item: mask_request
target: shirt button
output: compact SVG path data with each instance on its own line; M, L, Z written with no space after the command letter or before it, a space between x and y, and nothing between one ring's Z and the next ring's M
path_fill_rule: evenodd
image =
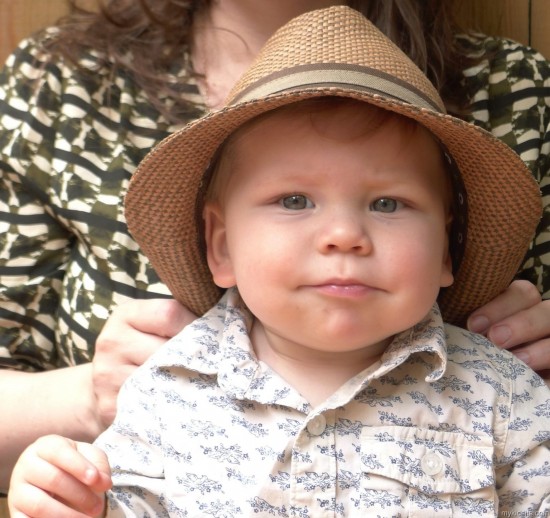
M306 427L309 433L314 436L318 436L322 434L326 428L326 418L322 415L318 415L309 422Z
M443 468L443 463L441 458L435 453L427 453L421 460L421 466L425 474L428 475L433 476L441 472Z

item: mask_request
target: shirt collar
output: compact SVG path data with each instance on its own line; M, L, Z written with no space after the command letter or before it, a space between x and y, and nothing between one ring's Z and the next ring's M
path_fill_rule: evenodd
M380 377L405 361L413 354L422 353L429 353L433 359L427 367L429 372L425 379L428 382L434 382L441 378L445 371L447 362L446 331L437 302L423 320L414 326L396 335L382 356L380 364L380 370L376 377Z
M156 367L183 367L205 375L217 375L219 385L227 392L240 399L247 398L264 403L288 404L295 407L298 401L285 401L292 394L281 394L280 390L266 390L273 382L273 372L255 356L248 334L253 318L244 306L236 289L229 289L214 308L185 328L154 355L152 360ZM348 398L351 390L355 393L367 385L371 380L379 378L390 372L413 355L422 353L427 370L426 382L433 382L439 379L445 371L447 360L445 330L440 311L436 303L426 317L418 324L396 335L378 362L356 376L345 385ZM332 403L342 405L338 396Z

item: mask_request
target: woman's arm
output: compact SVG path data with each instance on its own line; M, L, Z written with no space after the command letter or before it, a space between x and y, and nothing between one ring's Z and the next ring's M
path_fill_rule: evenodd
M95 403L92 389L92 364L40 373L30 373L5 370L0 370L0 416L0 459L0 489L6 493L14 463L25 448L40 436L55 433L61 434L85 441L92 441L101 430L95 411Z
M120 388L128 376L156 350L196 317L172 299L130 301L118 307L107 322L96 343L96 352L92 363L39 373L29 373L0 370L0 445L0 489L7 489L12 468L17 458L26 447L42 435L57 434L81 441L93 441L112 421L116 412L116 399Z

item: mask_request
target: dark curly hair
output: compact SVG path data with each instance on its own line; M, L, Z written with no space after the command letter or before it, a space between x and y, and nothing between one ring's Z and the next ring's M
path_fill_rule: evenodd
M99 57L98 66L109 66L114 72L118 67L124 68L145 91L153 105L173 121L178 122L178 113L185 113L188 107L180 94L180 84L194 74L190 63L182 62L189 54L194 16L198 11L208 7L212 0L98 0L98 10L88 10L80 6L77 0L70 0L71 14L60 20L58 36L49 40L48 50L77 64L83 53L92 49ZM452 0L349 0L348 5L360 11L392 40L423 70L439 91L450 113L460 116L468 112L468 100L462 84L462 71L475 62L456 36L460 30L455 21ZM172 70L188 71L176 80ZM167 110L167 98L171 109Z

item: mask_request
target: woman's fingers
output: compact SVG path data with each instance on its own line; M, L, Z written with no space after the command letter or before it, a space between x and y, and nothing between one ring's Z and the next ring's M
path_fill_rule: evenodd
M486 335L492 342L499 346L510 350L534 369L538 371L550 369L550 300L542 300L537 288L529 282L520 280L513 282L507 290L472 314L468 320L468 328L472 331Z

